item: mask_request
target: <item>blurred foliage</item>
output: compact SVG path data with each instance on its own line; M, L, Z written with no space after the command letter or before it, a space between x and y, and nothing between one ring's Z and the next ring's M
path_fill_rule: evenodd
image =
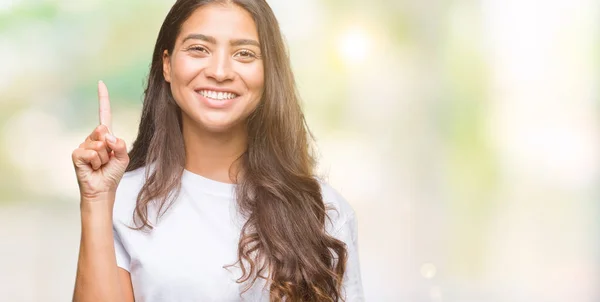
M506 172L519 170L530 152L542 155L548 151L543 138L527 147L500 144L523 144L524 140L500 141L489 128L492 122L514 136L521 135L522 128L511 128L513 120L491 121L497 102L508 101L491 94L507 91L536 98L550 96L560 89L501 82L497 77L502 64L491 60L490 18L520 23L524 30L536 29L558 44L572 28L559 22L575 22L586 15L565 11L564 17L559 5L570 7L569 1L555 1L533 8L500 1L319 0L298 2L270 0L284 27L292 64L309 123L319 143L330 144L330 157L348 160L338 167L349 192L368 192L354 200L360 218L365 220L367 263L384 263L379 267L367 266L379 292L396 291L397 284L388 283L397 275L419 286L402 288L407 301L431 301L433 296L411 296L410 291L455 282L474 288L486 280L488 288L504 291L492 278L506 274L529 281L521 272L537 273L532 262L560 256L561 248L573 247L554 275L580 272L580 276L589 276L595 262L582 256L591 249L596 257L600 244L581 232L596 227L598 186L569 187L563 177L553 182L541 176ZM136 130L143 93L155 40L162 22L173 1L112 0L100 1L20 0L0 5L0 202L73 200L74 184L46 192L47 186L61 186L70 173L68 148L75 148L81 135L97 123L96 81L105 80L110 91L113 110L129 135ZM548 75L548 79L574 79L575 87L588 88L585 81L595 81L585 96L594 106L588 126L597 124L600 107L600 37L592 19L576 25L586 29L593 47L583 49L579 44L567 53L582 57L572 61L546 56L581 73ZM354 60L340 55L340 37L355 27L365 31L365 41L354 41L351 47L371 46L364 57ZM530 119L544 118L550 134L560 130L571 135L598 132L575 123L561 125L540 106ZM585 119L586 101L577 103L568 96L560 95L565 115L574 114L578 120ZM516 253L511 245L525 242L537 257L525 257L505 271L504 266ZM417 266L427 261L434 261L439 271L439 279L422 279ZM502 46L525 41L500 21L503 37L495 37ZM510 5L531 11L525 18L497 9ZM580 149L555 150L558 161L578 156ZM388 261L405 265L381 275L379 269L388 269ZM539 274L531 283L556 282ZM548 8L560 10L562 16L553 20ZM554 235L569 244L553 247ZM28 114L41 120L24 126ZM555 26L562 31L537 26L537 22ZM522 54L514 52L508 61L522 59ZM587 141L582 152L597 146ZM529 177L536 178L526 185L519 183ZM568 266L577 259L583 259L579 266ZM296 15L293 8L309 7ZM379 256L388 252L395 261ZM543 163L539 163L530 170L543 169ZM31 146L44 150L30 153ZM40 159L18 158L22 154ZM54 140L56 145L43 145Z

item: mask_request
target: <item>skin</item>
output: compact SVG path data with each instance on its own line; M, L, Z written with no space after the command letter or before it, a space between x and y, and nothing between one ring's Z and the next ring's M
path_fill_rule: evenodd
M171 84L171 90L175 100L182 110L183 135L186 153L186 170L214 180L225 182L235 182L235 160L246 150L247 132L245 121L259 103L263 92L264 72L258 41L256 26L251 16L244 10L234 5L210 4L197 9L183 25L172 54L165 52L163 58L164 79ZM126 145L122 139L114 137L110 131L111 119L110 102L106 86L100 81L98 89L100 124L73 153L72 157L79 185L82 228L77 274L73 300L78 302L95 301L135 301L129 272L117 266L113 239L112 218L116 189L129 162ZM200 87L209 87L234 91L238 97L226 107L214 108L204 103L195 90ZM208 42L201 37L211 37ZM192 34L192 39L185 39Z
M257 106L263 93L264 79L264 71L256 26L250 14L236 5L210 4L195 11L183 25L171 55L166 50L163 56L163 67L165 80L171 84L171 90L175 100L182 110L183 135L186 148L186 169L211 179L229 183L235 182L236 167L231 164L246 150L247 132L245 121ZM201 101L197 89L206 87L229 90L239 95L230 106L223 108L213 108Z
M98 91L100 123L77 149L73 151L72 158L80 190L81 228L80 248L73 301L81 302L92 301L134 301L131 280L127 271L117 267L112 230L113 208L117 186L124 173L129 161L125 142L121 139L114 137L110 131L111 118L110 103L107 89L104 83L98 82ZM105 282L96 282L103 279Z

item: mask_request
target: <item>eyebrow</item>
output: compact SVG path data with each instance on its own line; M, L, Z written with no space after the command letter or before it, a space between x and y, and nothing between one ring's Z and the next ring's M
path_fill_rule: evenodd
M214 37L201 34L189 34L189 35L185 37L182 43L186 42L188 40L192 39L201 40L210 43L215 44L217 43L215 38ZM230 43L231 46L252 45L260 48L260 44L256 40L250 39L237 39L235 40L231 40Z

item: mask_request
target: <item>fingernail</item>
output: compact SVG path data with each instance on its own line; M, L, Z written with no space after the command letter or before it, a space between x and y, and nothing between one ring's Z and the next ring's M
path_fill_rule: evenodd
M106 136L106 138L109 142L114 144L116 142L116 138L112 135L110 134L106 134L105 138Z

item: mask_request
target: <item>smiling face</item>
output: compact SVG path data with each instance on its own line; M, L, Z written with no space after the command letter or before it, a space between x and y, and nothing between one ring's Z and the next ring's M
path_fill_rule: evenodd
M212 132L227 132L242 124L255 109L261 99L264 83L264 70L256 25L251 15L245 10L233 4L209 4L199 8L183 23L172 53L163 52L163 75L170 86L173 97L181 109L184 127L191 125Z

